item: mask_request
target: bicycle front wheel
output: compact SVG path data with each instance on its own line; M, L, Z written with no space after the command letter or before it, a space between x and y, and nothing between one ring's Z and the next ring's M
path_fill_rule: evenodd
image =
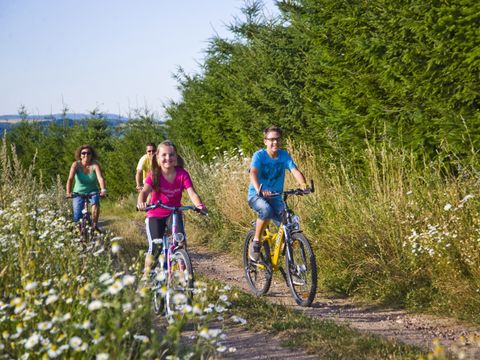
M153 310L157 315L163 312L165 308L165 297L163 293L163 288L165 284L166 272L163 268L162 263L161 265L158 261L150 275L153 287Z
M252 261L249 256L249 252L253 242L255 231L250 229L245 239L243 254L243 260L245 272L245 276L248 284L253 293L257 296L261 296L267 293L270 287L272 278L272 271L270 259L270 253L268 245L264 242L263 246L261 247L260 254L258 261Z
M82 239L85 243L89 243L93 237L92 226L92 222L90 217L88 213L83 216L83 217L81 221L81 235Z
M190 258L186 250L179 248L173 253L171 259L171 271L168 277L168 283L166 301L166 315L169 316L173 315L175 311L181 311L186 304L191 304L193 296L194 274Z
M287 251L285 255L287 281L293 297L298 305L307 307L311 305L316 294L317 282L317 268L314 254L309 242L303 234L299 233L293 233L289 247L291 256L290 259Z

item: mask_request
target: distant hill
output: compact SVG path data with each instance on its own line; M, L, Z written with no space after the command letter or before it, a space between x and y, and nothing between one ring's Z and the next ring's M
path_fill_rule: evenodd
M53 122L60 124L68 123L68 126L72 126L76 122L87 121L90 119L95 118L104 119L109 126L116 126L129 120L128 118L114 114L100 114L95 117L89 114L77 113L68 113L66 114L36 115L29 115L26 119L27 121L45 125L47 125ZM8 130L13 127L18 125L22 121L22 117L19 115L0 115L0 130L2 134L4 130Z

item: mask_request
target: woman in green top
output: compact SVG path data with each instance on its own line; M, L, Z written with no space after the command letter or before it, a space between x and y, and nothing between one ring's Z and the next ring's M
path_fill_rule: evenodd
M73 189L73 193L86 194L96 193L89 201L92 207L93 224L96 229L99 216L100 205L100 201L99 197L104 197L106 193L105 181L102 174L101 168L97 161L97 154L91 145L83 145L75 150L75 161L71 166L66 186L66 191L67 197L72 197L72 185L74 184ZM74 222L78 222L81 218L84 201L81 197L73 197L73 204ZM100 186L100 193L98 184Z

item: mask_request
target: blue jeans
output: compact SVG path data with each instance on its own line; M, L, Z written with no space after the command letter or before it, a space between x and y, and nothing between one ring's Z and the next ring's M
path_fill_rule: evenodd
M84 199L81 198L83 197L75 197L72 199L73 211L73 218L74 222L78 222L81 219L82 215L82 211L84 207ZM100 201L100 197L99 194L97 194L89 199L89 203L92 205L96 205L98 206Z
M266 197L266 198L256 195L255 195L248 200L249 206L256 212L261 220L268 220L272 219L279 222L281 221L281 215L284 208L283 202L280 197Z

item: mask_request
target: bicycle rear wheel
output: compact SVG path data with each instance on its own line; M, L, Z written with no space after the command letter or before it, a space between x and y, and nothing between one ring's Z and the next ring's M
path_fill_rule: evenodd
M171 261L171 272L168 276L168 282L166 299L165 304L165 310L167 317L171 317L175 311L181 311L186 304L191 304L193 296L194 274L190 258L186 250L179 248L172 254Z
M243 256L243 260L245 272L245 276L248 284L253 293L257 296L261 296L267 293L270 287L272 278L272 272L270 260L270 253L268 244L264 243L260 251L259 261L254 262L249 257L249 250L253 241L255 232L254 230L250 230L247 234L244 245Z
M285 254L286 268L286 274L289 288L293 297L298 305L307 307L311 305L316 294L317 282L317 270L316 263L313 251L309 242L303 234L299 233L293 233L289 247L291 254L291 262L288 257L288 253Z

